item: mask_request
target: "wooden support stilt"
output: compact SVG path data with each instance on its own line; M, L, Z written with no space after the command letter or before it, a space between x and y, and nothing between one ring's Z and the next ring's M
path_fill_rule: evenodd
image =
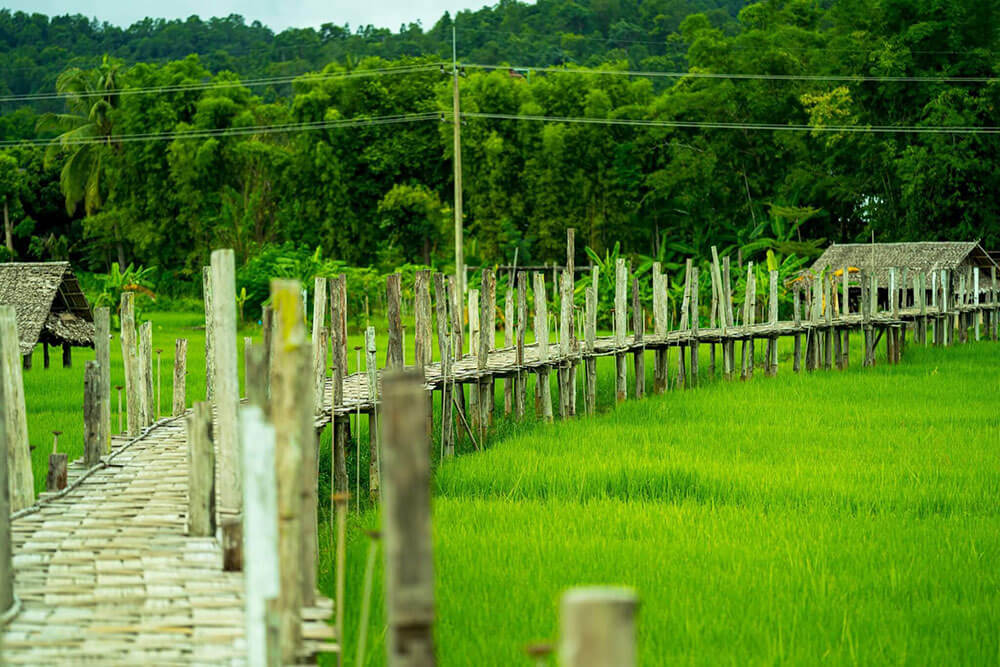
M668 389L668 379L667 356L665 344L667 333L667 310L668 312L666 277L662 273L660 262L654 262L653 267L653 303L654 333L658 342L654 352L654 393L663 394ZM595 291L595 310L596 308L596 289Z
M638 599L633 590L622 588L579 588L570 590L563 595L560 611L561 634L558 663L564 667L595 667L599 666L634 667L637 663L636 634L635 620L638 608Z
M213 346L214 358L214 399L216 428L213 434L218 450L218 457L220 489L220 511L239 515L242 510L241 464L239 454L238 416L239 392L236 340L235 258L232 250L214 250L211 256L214 334ZM299 395L299 399L311 393L307 391Z
M451 376L452 358L450 342L450 332L448 308L449 298L447 291L445 276L436 272L433 277L438 343L438 352L440 360L442 378L441 401L441 456L446 457L454 456L454 421L452 411L452 391Z
M139 337L140 391L141 410L143 426L151 426L154 421L154 406L155 400L153 387L152 358L153 354L152 337L152 322L148 320L140 325L138 333ZM235 348L235 341L233 347Z
M777 325L778 319L778 273L775 269L769 272L769 281L768 304L769 312L768 323L773 327ZM778 368L778 335L772 335L767 339L765 373L768 376L776 376Z
M110 453L111 447L111 404L110 397L111 391L110 368L110 311L107 306L94 308L95 344L95 357L100 369L101 390L100 435L103 453Z
M696 388L699 384L699 355L700 345L699 340L700 320L700 294L699 271L698 267L692 265L691 272L690 305L690 322L691 342L689 346L690 362L690 385Z
M72 346L68 343L62 343L62 368L72 368Z
M798 373L802 371L802 337L799 331L801 326L801 293L799 289L795 288L793 294L793 323L795 330L793 341L793 372Z
M332 397L332 404L334 412L343 406L344 400L343 390L344 380L348 374L348 362L346 316L346 276L342 274L330 280L332 356L333 360ZM390 367L402 364L403 354L402 329L400 317L400 274L394 274L387 277L387 302L389 306L389 343L392 347L388 353L387 361ZM349 419L346 415L334 415L332 440L333 452L333 471L334 493L345 494L349 491L346 457Z
M833 323L833 303L832 299L833 287L831 280L824 278L822 282L824 299L823 297L824 326L823 337L824 335L823 353L823 366L825 370L831 370L833 365L833 338L834 334Z
M172 407L172 414L176 417L181 416L184 412L186 408L186 371L187 339L175 339L174 371L173 378ZM248 388L248 397L251 392ZM249 386L249 378L247 381Z
M385 396L384 429L385 437L383 507L382 514L385 551L385 598L388 644L387 661L390 666L429 667L435 664L433 631L434 605L433 546L431 530L431 491L429 450L423 427L426 402L423 395L422 378L414 373L398 373L386 378L384 385Z
M511 348L514 344L514 292L509 286L505 293L504 304L504 348ZM504 379L504 411L505 415L509 415L513 412L514 406L514 384L515 380L514 376L509 376Z
M422 373L432 361L433 355L433 340L430 286L431 272L427 270L420 270L415 273L414 290L414 353L415 365ZM431 439L433 431L433 392L427 391L428 408L425 412L427 437Z
M627 372L626 357L627 315L628 269L624 258L616 259L615 292L614 329L616 351L615 355L616 373L616 401L621 402L627 400Z
M215 375L214 370L215 355L214 350L214 304L212 284L212 271L211 266L205 266L202 271L203 285L203 295L205 311L205 354L206 370L205 374L206 400L213 401L213 387ZM123 345L126 343L123 337ZM124 302L125 293L122 297Z
M745 291L743 311L743 318L744 328L746 332L742 347L741 379L747 380L752 378L754 369L754 339L751 329L755 322L755 303L754 298L756 281L753 271L753 261L747 263L748 268L745 285Z
M534 275L534 289L535 311L534 319L536 344L538 349L538 360L542 364L538 370L538 381L536 387L536 412L545 421L552 421L553 417L548 364L549 356L549 339L547 306L544 279L544 275L537 271Z
M563 271L561 275L560 295L559 342L559 352L561 359L557 372L559 395L559 410L561 419L565 419L571 416L571 393L575 392L575 387L571 382L570 357L573 351L573 299L572 295L573 283L568 271Z
M723 258L721 278L722 300L720 305L722 309L720 321L725 320L725 330L727 335L734 326L730 260L728 256ZM735 372L735 341L731 338L726 338L723 343L723 371L725 379L732 380ZM718 266L717 253L713 249L713 259Z
M634 341L637 345L644 342L644 322L643 311L640 300L639 284L637 276L632 278L632 323L634 335ZM633 365L635 384L635 397L640 400L645 394L645 347L636 347L633 351Z
M129 437L133 438L138 436L143 426L141 395L141 386L134 313L134 294L130 292L123 292L121 297L120 316L122 354L124 369L127 412L127 430Z
M681 308L679 327L679 331L688 331L690 327L691 287L692 262L690 258L686 261L685 280ZM685 342L678 345L678 363L676 383L676 388L681 389L687 387L686 351L688 346Z
M206 402L196 402L186 420L188 447L188 500L187 535L204 537L214 536L216 531L215 478L216 465L215 450L212 438L212 415L211 406ZM255 448L257 443L249 443Z
M327 297L328 278L317 276L314 281L313 292L312 347L314 399L314 412L318 414L323 410L325 401L328 349L327 351L328 340L324 333L326 325L326 313L329 307Z
M10 476L8 451L0 451L0 617L5 616L15 605L14 584L14 571L12 563L12 546L10 517L12 510ZM7 384L5 380L0 385L1 398L6 402L0 408L0 433L7 434L6 418L8 411L6 406L7 392ZM17 346L17 336L13 340L14 346L0 342L0 355L4 355L0 362L5 367L12 363L20 365L19 353L9 360L5 355L9 352L8 348ZM5 312L0 314L0 322L7 319ZM3 659L2 646L0 646L0 660ZM4 325L3 330L4 335L9 333ZM10 441L6 441L6 446L10 447Z
M86 467L90 468L98 464L105 449L105 445L101 440L101 381L99 364L95 361L88 361L85 366L84 387L84 462Z
M524 369L524 349L527 326L527 273L520 270L517 274L517 329L515 359L517 370L515 377L515 416L519 419L523 419L526 413L527 389L527 375Z
M584 352L584 393L586 414L591 415L596 414L596 359L593 355L596 341L596 325L597 293L595 287L589 285L585 291Z

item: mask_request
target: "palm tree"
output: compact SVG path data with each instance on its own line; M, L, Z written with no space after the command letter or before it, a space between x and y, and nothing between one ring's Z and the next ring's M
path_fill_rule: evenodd
M56 88L66 99L67 113L47 113L38 120L37 129L41 132L51 131L60 132L48 149L45 159L47 165L53 164L57 159L66 156L60 175L60 186L65 198L67 212L72 216L82 201L87 217L96 214L101 208L108 190L107 171L110 157L118 148L113 135L114 111L119 103L118 91L121 83L122 66L105 56L100 67L89 71L71 67L57 78ZM124 249L116 215L112 216L113 224L112 234L116 244L119 265L125 266Z

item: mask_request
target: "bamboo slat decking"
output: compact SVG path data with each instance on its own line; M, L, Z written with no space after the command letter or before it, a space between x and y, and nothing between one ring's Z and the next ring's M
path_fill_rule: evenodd
M15 590L20 602L19 612L3 630L3 660L5 664L42 665L67 664L242 664L244 654L244 573L223 571L220 541L214 537L190 537L186 535L187 491L187 444L183 419L162 419L135 440L115 439L113 450L98 467L87 469L80 460L69 466L69 485L63 494L43 494L36 505L13 515L12 531ZM319 597L315 606L303 610L306 657L334 649L332 627L325 622L332 615L332 601Z

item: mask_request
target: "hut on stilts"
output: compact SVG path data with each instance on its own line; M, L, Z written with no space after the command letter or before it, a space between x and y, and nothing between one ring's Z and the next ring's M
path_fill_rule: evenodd
M25 369L30 369L33 350L38 343L42 343L44 366L49 367L49 345L62 346L63 367L72 366L72 347L93 347L94 335L93 312L68 261L39 263L0 263L0 305L12 305L16 312L20 351L23 357Z

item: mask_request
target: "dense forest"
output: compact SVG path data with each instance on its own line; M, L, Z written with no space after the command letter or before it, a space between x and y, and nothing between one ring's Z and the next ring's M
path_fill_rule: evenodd
M0 178L9 253L21 259L71 258L85 268L105 272L115 262L157 266L161 291L184 291L214 246L234 247L241 263L285 249L388 270L408 262L452 268L452 26L459 46L467 253L468 263L544 262L562 256L566 227L575 227L580 241L602 256L620 242L625 252L671 259L717 246L807 255L823 240L984 239L985 245L1000 246L998 136L982 130L995 127L1000 96L1000 0L766 0L750 5L734 0L543 0L531 5L505 0L492 7L445 17L427 31L414 23L393 31L332 25L277 33L239 18L142 22L123 29L83 19L0 12L0 83L2 87Z

